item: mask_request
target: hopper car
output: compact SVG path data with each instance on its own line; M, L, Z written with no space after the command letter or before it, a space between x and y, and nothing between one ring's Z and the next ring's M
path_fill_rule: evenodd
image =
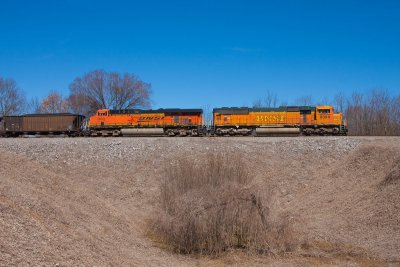
M56 114L30 114L18 116L5 116L0 119L0 136L13 137L24 135L59 135L76 136L80 135L85 118L84 116L76 114L66 113L58 113Z
M346 123L341 113L335 112L333 106L318 106L314 107L308 106L285 106L277 108L249 108L245 107L239 108L215 108L213 111L213 125L211 131L215 136L247 136L251 135L255 136L272 135L346 135L347 131Z

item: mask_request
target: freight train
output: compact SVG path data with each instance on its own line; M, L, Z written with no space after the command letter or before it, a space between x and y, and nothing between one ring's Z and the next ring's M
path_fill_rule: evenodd
M6 116L0 119L0 136L13 137L24 135L56 135L79 136L251 136L282 135L347 135L347 125L341 113L335 112L332 106L286 106L277 108L214 108L213 113L213 121L210 125L206 126L203 120L203 109L158 109L154 110L134 109L119 110L101 109L87 121L83 115L66 113L54 114L35 114L19 116Z

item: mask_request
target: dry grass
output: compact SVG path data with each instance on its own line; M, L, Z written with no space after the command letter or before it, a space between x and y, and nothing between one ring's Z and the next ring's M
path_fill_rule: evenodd
M334 243L324 240L312 240L301 244L299 254L304 259L306 259L309 264L320 266L319 265L331 264L335 263L335 265L345 265L350 262L355 263L360 266L368 267L377 266L386 266L386 262L382 259L374 257L370 257L368 251L359 247L354 246L341 243Z
M172 162L165 163L165 178L161 186L160 207L153 219L154 232L159 236L164 243L176 252L183 253L218 254L229 249L239 249L251 252L264 253L279 253L292 250L295 244L291 227L288 216L280 216L272 210L272 190L263 190L256 184L249 170L239 154L229 155L210 153L195 161L182 156L177 158Z
M383 179L382 185L394 184L395 183L399 181L400 181L400 160L396 160L398 161L395 161L392 168L388 174L386 175L384 181Z

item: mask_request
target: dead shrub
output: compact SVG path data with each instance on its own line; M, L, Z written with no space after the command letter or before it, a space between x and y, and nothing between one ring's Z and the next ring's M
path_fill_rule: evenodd
M293 250L295 243L289 217L275 214L272 208L272 189L265 190L253 182L253 177L239 154L227 155L216 153L210 153L195 161L183 156L165 164L165 178L161 185L160 206L153 219L153 231L164 243L176 252L183 253L217 254L226 250L235 248L260 253L278 253Z

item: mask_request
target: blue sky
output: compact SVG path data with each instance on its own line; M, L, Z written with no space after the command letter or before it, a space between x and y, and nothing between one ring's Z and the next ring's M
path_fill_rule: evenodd
M68 86L74 78L96 69L111 71L135 73L143 80L152 84L153 108L166 107L242 106L251 105L257 98L263 98L268 90L277 94L280 100L290 104L297 98L306 95L312 95L314 101L332 96L337 92L367 91L373 88L386 88L393 94L400 93L400 1L305 0L247 1L186 0L182 1L99 1L69 0L61 1L32 1L2 0L0 4L0 76L14 78L29 98L35 96L41 98L51 90L58 90L66 97L69 92Z

